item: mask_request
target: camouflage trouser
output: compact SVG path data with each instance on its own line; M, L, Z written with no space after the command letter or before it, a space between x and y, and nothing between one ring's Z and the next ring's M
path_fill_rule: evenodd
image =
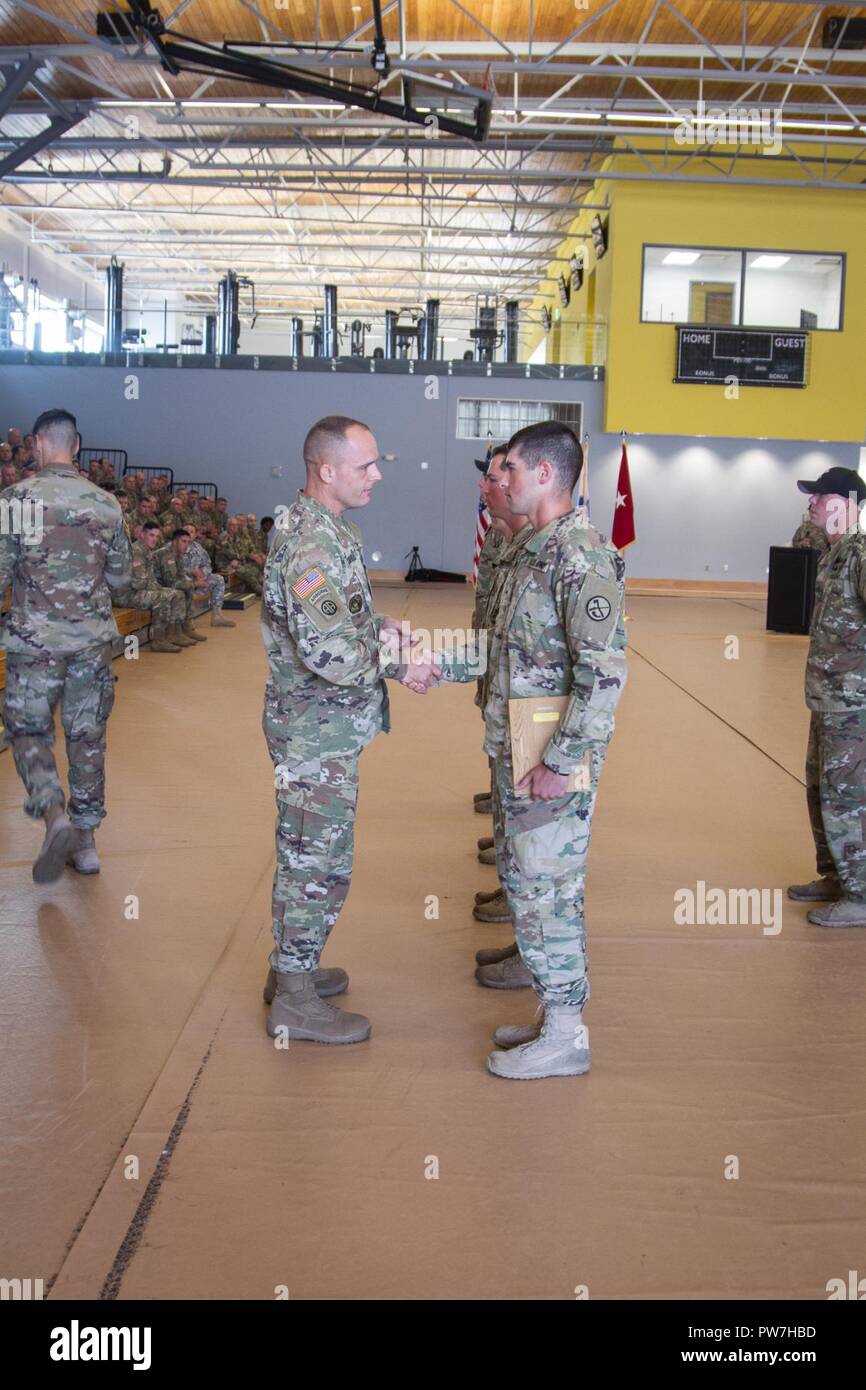
M287 973L318 969L319 959L349 891L354 854L354 825L358 786L358 754L353 754L304 765L290 743L290 726L272 712L266 703L263 727L274 766L277 807L276 832L276 868L273 886L272 913L274 948L269 961L274 970Z
M188 589L174 588L172 585L173 592L179 595L181 602L181 609L179 621L184 623L191 620L194 600L192 589Z
M78 828L96 828L105 815L104 796L104 762L106 743L106 726L115 698L114 681L110 668L110 647L98 646L67 657L27 656L16 653L6 653L5 722L16 768L26 790L25 814L39 819L53 805L64 806L66 799L58 777L53 750L55 737L54 714L59 700L69 765L69 818Z
M262 581L263 571L257 564L240 564L234 572L242 584L249 590L260 595L262 591Z
M866 901L866 709L854 709L845 713L831 714L812 713L806 764L807 801L819 875L838 874L849 896L856 901Z
M114 606L127 606L151 611L153 625L160 627L185 621L187 607L184 593L171 587L159 586L151 589L124 591L122 595L116 593L113 598Z
M515 796L510 760L495 763L494 829L498 868L515 928L515 936L522 959L532 975L535 991L544 1004L583 1006L589 999L584 912L585 869L594 807L603 758L601 754L592 753L591 791L578 792L548 801Z
M214 612L219 612L222 608L224 603L225 589L225 580L222 575L212 573L207 577L206 586L210 592L211 598L211 602Z

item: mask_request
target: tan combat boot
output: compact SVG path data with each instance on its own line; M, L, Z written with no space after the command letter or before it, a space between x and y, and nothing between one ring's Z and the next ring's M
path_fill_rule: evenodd
M834 928L859 928L866 927L866 903L845 898L837 901L826 907L816 908L807 913L807 921L815 926Z
M72 851L68 854L67 861L79 874L95 874L100 872L100 866L96 850L94 833L92 829L79 829L77 831L77 839Z
M204 635L198 634L194 627L192 620L188 620L182 624L182 632L189 638L196 642L207 642L207 639Z
M291 974L277 973L276 993L270 1007L266 1028L269 1036L275 1039L304 1040L328 1044L345 1044L363 1041L370 1037L371 1027L369 1020L360 1015L342 1011L318 996L311 973L306 971Z
M517 942L513 942L504 948L486 948L478 950L475 957L478 966L497 964L518 954Z
M537 1039L515 1046L511 1050L491 1053L487 1059L487 1069L495 1075L511 1079L540 1079L549 1077L582 1075L590 1070L590 1060L587 1032L582 1023L582 1010L568 1006L547 1005L544 1010L544 1019Z
M179 653L181 649L180 646L176 645L168 639L165 629L154 627L152 639L149 644L149 650L160 653Z
M475 920L487 923L510 923L512 920L504 890L499 893L485 903L476 903L472 914Z
M488 903L504 894L501 884L497 889L487 892L480 891L475 893L474 905L477 906Z
M311 972L317 994L321 997L329 997L342 993L348 988L349 978L346 972L340 968L320 968ZM277 974L273 969L269 968L263 992L263 1001L270 1006L276 993L277 983Z
M788 886L787 895L791 900L812 902L831 901L836 901L844 897L844 887L836 874L828 874L808 883Z
M493 1040L497 1046L505 1049L535 1041L540 1035L544 1017L544 1008L540 1004L532 1021L525 1025L504 1025L497 1027L493 1036Z
M42 846L32 868L32 877L34 882L43 884L56 882L62 875L67 856L77 842L77 833L63 810L56 814L52 809L46 818L46 831Z
M478 852L478 859L481 864L496 866L496 856L495 849L491 847Z
M167 630L167 637L171 642L180 648L196 646L195 642L184 634L180 621L169 626Z
M214 627L232 628L236 627L236 623L225 618L221 609L219 610L212 610L210 625Z
M518 953L509 955L499 962L481 965L476 968L475 975L477 982L484 987L502 990L528 988L532 986L532 976Z

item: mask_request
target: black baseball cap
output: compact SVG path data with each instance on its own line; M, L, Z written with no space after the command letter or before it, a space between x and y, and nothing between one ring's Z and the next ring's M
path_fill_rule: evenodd
M856 494L858 503L862 503L866 498L866 483L857 471L838 466L826 470L818 479L813 481L799 480L796 485L801 492L814 495L837 495L845 497L852 493Z
M482 473L486 474L489 464L488 460L484 460L474 459L475 467ZM508 445L502 444L494 447L491 451L490 459L497 453L506 451Z

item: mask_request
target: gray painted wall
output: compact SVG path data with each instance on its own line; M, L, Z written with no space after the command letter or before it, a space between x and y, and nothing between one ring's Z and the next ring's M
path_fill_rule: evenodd
M353 514L364 530L368 560L385 569L400 569L412 544L418 544L425 564L459 571L470 566L475 526L478 475L471 461L485 446L455 437L458 396L582 401L591 444L590 485L592 520L605 534L610 532L621 448L619 437L600 433L604 383L439 377L439 399L426 400L424 377L241 370L0 365L0 428L29 426L42 409L63 404L76 413L86 445L126 447L132 465L171 463L178 479L213 480L235 508L264 514L291 500L302 479L301 446L306 429L323 414L342 413L364 419L375 432L382 454L395 454L365 511ZM769 544L786 544L799 521L805 500L795 487L797 477L814 477L833 464L858 468L858 446L670 436L638 436L628 442L639 541L626 553L630 575L655 578L764 580ZM139 400L125 399L126 371L136 371Z

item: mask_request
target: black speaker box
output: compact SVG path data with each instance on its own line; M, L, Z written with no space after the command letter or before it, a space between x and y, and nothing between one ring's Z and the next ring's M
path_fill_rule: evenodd
M771 631L808 634L815 598L816 577L818 554L815 550L803 547L770 547L770 554L766 628Z

